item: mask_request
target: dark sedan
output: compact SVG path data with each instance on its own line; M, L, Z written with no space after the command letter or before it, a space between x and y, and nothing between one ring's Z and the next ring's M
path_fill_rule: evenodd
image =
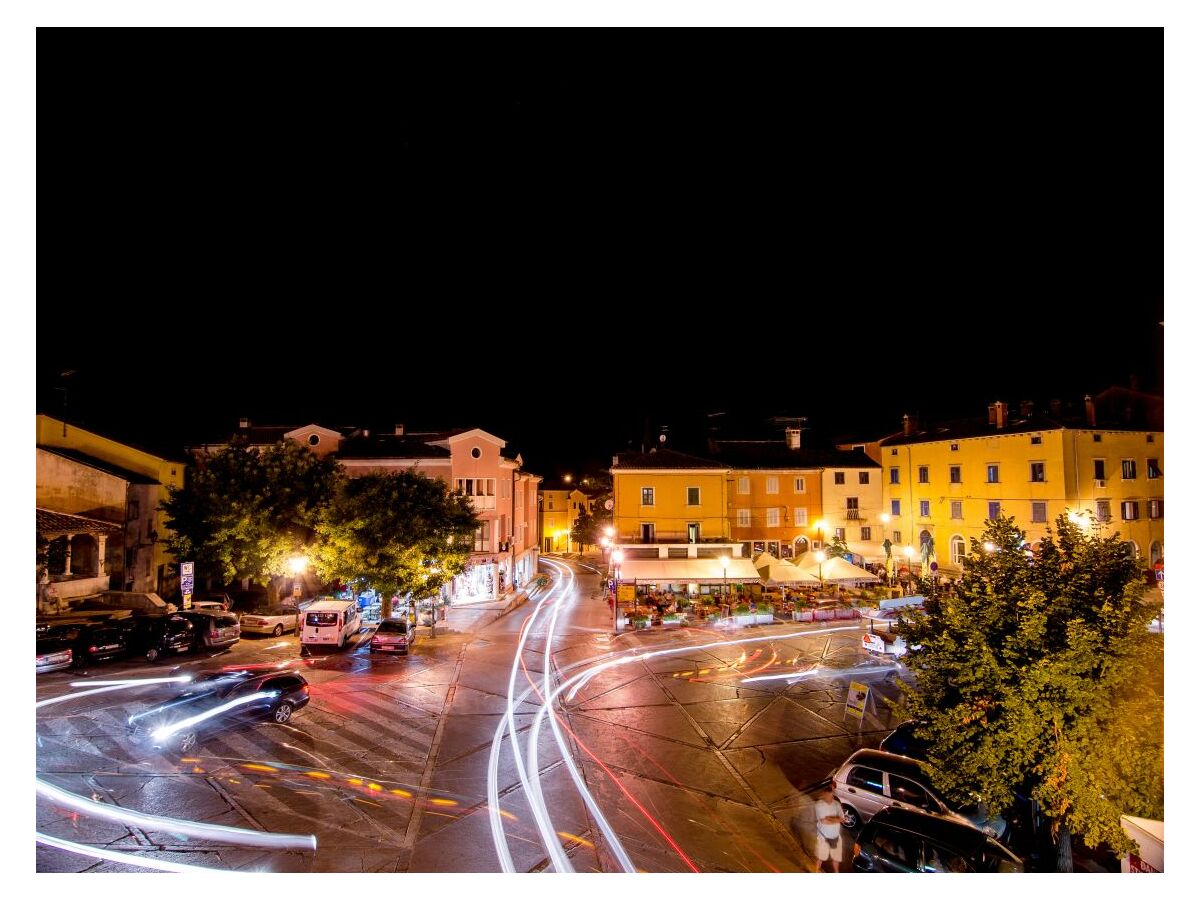
M232 727L264 721L287 724L295 712L309 702L309 685L298 672L273 670L268 672L246 671L205 673L198 676L183 692L169 700L129 717L128 728L131 739L137 742L147 739L152 746L172 749L182 753L189 753L204 736Z
M167 615L163 616L139 616L122 623L127 630L129 647L132 652L143 656L149 662L154 663L161 657L170 653L184 653L191 649L194 639L194 625L180 615Z
M53 671L49 668L42 668L43 647L50 647L45 641L56 641L54 653L61 652L62 647L69 648L71 655L70 665L78 666L114 658L125 654L128 650L127 632L121 626L105 623L73 623L48 627L38 641L38 671Z

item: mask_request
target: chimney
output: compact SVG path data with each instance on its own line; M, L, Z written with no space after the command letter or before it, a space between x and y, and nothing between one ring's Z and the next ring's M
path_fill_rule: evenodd
M1062 401L1059 399L1051 399L1049 405L1050 412L1053 417L1060 417L1062 410Z
M1032 401L1028 400L1022 400L1020 403L1020 411L1022 418L1029 418L1033 413L1034 405Z
M617 455L613 455L612 460L612 464L614 467L618 465L619 465L619 456Z
M789 450L796 450L801 448L801 430L798 428L786 428L785 433L786 444Z
M1007 404L997 400L994 405L994 416L989 419L994 418L994 423L997 429L1001 429L1005 427L1007 423Z
M1087 425L1092 428L1096 428L1096 411L1094 401L1090 394L1084 397L1085 412Z
M250 419L245 417L239 418L239 428L246 429L250 427Z
M903 436L911 436L915 433L916 429L915 423L908 414L905 414L902 419L903 427Z
M394 434L397 436L403 436L405 432L403 424L396 424L394 428Z
M994 426L996 423L996 407L990 403L988 406L988 424Z

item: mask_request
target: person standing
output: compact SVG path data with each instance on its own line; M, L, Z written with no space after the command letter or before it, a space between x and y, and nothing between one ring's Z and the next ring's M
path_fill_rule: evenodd
M816 857L819 863L818 871L824 871L826 861L830 862L831 872L839 872L842 858L842 828L841 821L842 811L831 786L822 789L815 805L815 813L817 829Z

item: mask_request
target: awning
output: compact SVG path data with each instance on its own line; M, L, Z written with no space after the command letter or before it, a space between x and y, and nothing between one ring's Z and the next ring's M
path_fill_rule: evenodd
M37 532L47 539L69 534L82 534L105 535L119 533L122 529L121 525L94 518L62 513L35 507Z
M743 558L729 559L728 565L724 567L719 559L644 559L626 560L619 566L620 582L640 581L678 583L686 582L707 583L734 583L759 582L761 578L750 559Z

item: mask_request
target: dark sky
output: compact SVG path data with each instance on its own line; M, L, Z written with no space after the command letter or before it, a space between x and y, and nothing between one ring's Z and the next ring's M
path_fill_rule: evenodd
M93 57L58 32L39 32L39 115L37 408L61 413L60 373L67 370L67 417L126 439L164 446L225 435L244 414L257 422L486 427L524 452L528 466L549 476L608 456L668 424L681 439L710 413L806 415L816 434L895 427L904 411L928 417L980 412L989 400L1077 398L1115 382L1161 388L1162 252L1162 32L1149 30L815 33L718 52L707 44L648 62L632 51L532 61L516 47L488 56L433 51L413 36L364 35L349 58L333 53L346 34L293 33L281 52L220 32L194 50L174 33Z

